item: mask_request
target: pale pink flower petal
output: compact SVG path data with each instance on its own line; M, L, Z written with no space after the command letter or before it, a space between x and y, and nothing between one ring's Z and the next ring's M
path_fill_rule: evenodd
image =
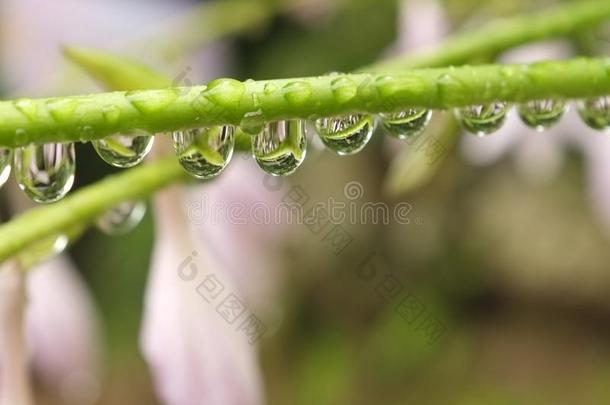
M100 345L97 324L98 317L90 294L71 263L65 256L58 256L31 269L27 279L28 299L26 314L27 335L33 368L42 382L55 391L68 403L90 404L96 401L100 392L99 369L99 350Z
M398 41L396 45L398 52L415 51L432 46L439 42L446 34L449 26L444 8L438 1L422 0L401 0L399 7L399 32Z
M26 301L25 290L25 274L21 273L21 269L13 261L0 266L0 393L0 405L28 405L33 403L28 368L28 354L25 339L24 310Z
M262 389L255 351L244 332L238 330L239 322L230 323L217 310L219 304L231 293L239 296L229 276L217 265L200 244L196 244L185 214L181 208L183 203L180 189L175 187L158 194L155 198L156 233L151 272L146 294L145 311L141 336L141 344L146 359L151 366L159 396L167 405L254 405L262 403ZM211 276L222 283L223 289L214 299L201 284ZM232 249L240 249L235 244Z
M188 193L189 209L189 219L197 237L195 242L204 244L208 251L231 277L236 287L257 313L262 316L275 310L277 293L281 279L277 257L277 248L286 234L285 217L279 216L277 208L282 198L289 190L288 181L280 178L271 178L258 167L252 158L246 159L242 156L236 156L222 176L206 185L192 188ZM234 246L239 246L239 255L235 251Z

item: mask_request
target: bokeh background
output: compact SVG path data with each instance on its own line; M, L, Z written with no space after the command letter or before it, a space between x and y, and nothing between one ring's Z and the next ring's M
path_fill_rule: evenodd
M359 155L342 159L312 143L306 162L299 171L276 188L252 165L248 167L257 186L247 197L230 195L246 203L280 201L293 186L302 187L313 201L343 200L345 184L356 181L364 193L357 202L410 203L409 224L343 224L354 243L340 254L306 225L194 224L226 257L249 255L236 265L247 279L249 260L273 271L256 272L274 292L253 298L266 304L268 331L256 345L267 404L395 404L418 403L461 404L601 404L610 402L610 214L610 169L610 148L604 135L587 130L572 109L556 129L538 134L511 118L503 130L485 139L443 135L442 121L427 130L447 148L437 165L431 163L413 175L414 146L389 140L378 129L370 145ZM309 75L352 70L395 54L412 52L462 30L473 29L492 20L558 4L554 1L490 0L401 1L391 0L302 0L291 2L260 2L261 14L220 16L201 24L192 17L202 3L183 1L3 0L0 4L1 79L3 98L84 93L102 88L61 57L61 45L79 45L121 53L175 78L178 84L198 83L221 76L260 79ZM155 229L150 207L142 223L128 235L110 237L91 229L66 252L92 294L99 315L102 373L88 400L101 404L158 404L150 372L141 354L138 342ZM502 61L562 58L575 54L608 54L609 30L601 27L570 38L518 49L501 56ZM98 158L90 145L77 145L77 187L84 187L115 171ZM204 185L191 190L191 203L206 195L219 200L238 185L230 169L213 192ZM402 286L401 295L415 303L410 313L400 313L396 299L387 297L388 277ZM66 404L61 395L38 384L37 396L41 404ZM243 170L249 162L237 156L234 170ZM437 326L432 336L430 321Z

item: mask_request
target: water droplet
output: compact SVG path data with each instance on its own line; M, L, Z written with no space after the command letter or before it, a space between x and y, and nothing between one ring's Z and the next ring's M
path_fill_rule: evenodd
M13 102L16 109L17 109L30 120L35 120L38 112L37 106L35 102L30 99L20 99Z
M176 100L179 95L179 91L175 89L164 89L162 90L148 90L144 91L140 90L135 90L127 92L125 96L130 103L142 114L153 114L165 108Z
M341 103L345 103L350 101L357 95L358 89L354 81L346 77L340 77L331 81L331 89L333 96L337 102Z
M413 94L424 94L428 89L428 85L420 78L416 76L380 76L375 79L375 87L381 99L383 109L388 110L397 110L403 103L399 100L409 97Z
M598 98L590 99L585 100L579 103L579 114L582 120L590 127L597 130L606 130L610 129L610 96L603 96Z
M283 95L287 102L294 106L301 106L309 102L311 97L312 91L311 86L308 82L302 81L297 81L286 84L283 88Z
M115 125L117 124L119 120L121 115L121 112L120 108L114 105L108 105L104 106L102 111L105 122L110 125Z
M54 143L41 145L34 144L16 149L14 163L16 177L20 188L34 201L40 203L49 203L57 201L66 195L74 183L75 163L75 149L73 143L65 144Z
M561 100L545 99L547 100L535 100L520 104L518 107L518 112L521 119L525 124L540 131L550 127L558 122L566 111L567 107L565 101Z
M373 83L373 76L368 75L359 83L358 90L357 94L359 98L368 102L375 99L377 95L377 91L374 86L370 85Z
M13 156L13 150L9 148L0 148L0 187L2 187L7 181L11 171L11 167Z
M252 144L252 149L253 155L259 166L266 172L275 176L283 176L292 174L303 162L305 158L307 145L307 139L305 131L305 122L302 120L291 120L287 121L280 121L266 124L261 133L255 135Z
M487 135L499 129L505 121L509 108L509 104L505 102L493 102L493 103L482 105L476 105L459 108L455 110L456 116L462 125L467 131L479 136Z
M235 141L235 127L228 125L226 126L218 126L178 131L173 134L174 147L180 163L187 172L197 178L202 179L209 179L219 175L231 160L233 153Z
M93 141L92 143L97 153L104 161L113 166L121 168L127 168L132 167L140 163L150 151L153 145L154 137L145 133L139 132L138 134L128 135L112 135L102 139Z
M253 92L251 95L252 103L255 109L256 108L260 108L260 100L258 94Z
M108 235L115 235L126 234L135 228L142 220L146 212L146 204L141 201L128 201L119 204L99 217L96 222L97 228Z
M69 121L73 116L75 110L78 105L77 99L73 98L61 98L57 99L52 99L47 101L46 104L48 111L55 121L59 123L63 123Z
M92 139L94 139L95 131L93 127L89 125L85 125L83 126L79 126L75 129L75 133L78 137L79 140L84 143Z
M262 131L266 123L262 110L259 110L251 112L245 114L240 123L240 127L244 133L251 135L256 135Z
M383 127L387 130L389 134L399 139L405 139L416 136L423 132L430 120L432 113L430 110L419 108L411 108L409 109L393 113L382 113L380 116Z
M208 83L207 88L202 93L203 96L212 102L216 104L230 106L240 102L245 91L245 84L235 79L225 78L219 78Z
M352 114L344 116L324 118L316 120L315 125L316 131L325 145L339 155L351 155L360 151L367 145L371 138L375 128L375 120L374 116L366 114Z
M277 91L277 87L274 83L270 82L268 83L266 83L263 90L265 95L269 96L271 95Z

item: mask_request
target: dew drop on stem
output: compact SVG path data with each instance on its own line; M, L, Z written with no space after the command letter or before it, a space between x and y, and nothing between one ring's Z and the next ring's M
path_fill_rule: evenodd
M73 186L75 170L75 148L73 143L52 143L50 144L38 145L34 144L16 149L14 158L15 174L19 187L34 201L40 203L51 203L63 198Z
M535 129L540 132L552 126L558 122L567 110L567 105L565 101L552 99L545 99L543 100L534 100L523 103L518 106L518 112L521 119L526 125Z
M235 127L230 125L225 125L177 131L173 133L173 138L174 148L178 158L179 162L186 171L193 176L200 179L210 179L220 174L232 159L235 143Z
M610 129L610 96L601 96L603 97L594 98L581 101L579 104L578 112L582 120L590 127L597 130L606 130Z
M367 145L371 138L375 128L375 120L374 116L367 114L352 114L348 115L316 119L315 124L316 131L327 148L342 156L348 155L352 155L359 152Z
M151 150L154 140L152 135L142 132L138 132L130 135L112 135L105 138L93 141L92 144L97 153L104 161L113 166L121 168L127 168L132 167L140 163Z
M455 114L458 120L465 130L478 136L484 136L492 133L501 128L505 121L510 107L508 103L504 102L492 102L492 103L481 105L474 105L455 109Z
M425 129L431 118L432 112L429 110L421 108L412 108L392 113L384 113L380 114L380 120L385 130L392 136L401 140L416 136L422 133Z
M253 157L261 168L267 173L276 176L285 176L294 173L303 162L305 158L307 146L307 140L305 128L305 122L302 120L285 120L275 122L267 123L259 134L255 135L252 144L252 149Z

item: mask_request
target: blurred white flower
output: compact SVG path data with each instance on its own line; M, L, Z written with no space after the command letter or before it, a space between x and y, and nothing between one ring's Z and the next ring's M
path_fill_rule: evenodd
M262 386L254 348L239 324L242 320L234 320L223 311L225 300L232 294L244 303L231 277L213 258L202 243L198 243L182 207L184 202L181 188L173 187L157 194L155 198L155 215L156 223L155 240L150 277L146 292L144 320L141 335L141 343L145 357L151 366L158 392L164 403L171 405L194 405L203 403L213 405L254 405L262 403ZM238 255L239 245L234 243L226 247Z
M69 260L63 256L59 256L31 269L27 276L27 293L28 299L25 318L28 344L33 369L42 382L51 390L57 392L66 403L89 404L96 402L100 393L99 368L99 353L100 343L98 338L97 323L98 317L88 290Z
M287 189L284 179L271 178L262 172L250 156L236 156L221 177L210 183L197 187L190 188L188 192L189 216L198 240L202 242L223 268L231 276L240 292L257 313L274 318L277 314L277 291L281 282L276 250L287 231L285 224L279 223L266 224L256 223L256 219L248 216L253 207L258 206L271 208L277 205ZM200 207L205 199L210 204L206 207L210 211L198 213L208 218L193 218L193 207ZM232 205L247 208L241 213L233 215L227 211ZM211 216L221 214L221 210L225 212L216 220Z
M424 48L431 47L440 41L446 34L448 26L444 8L438 1L434 0L430 1L422 0L402 0L399 6L398 39L394 51L399 54L401 53L418 51Z
M24 311L26 298L25 293L25 275L14 262L9 262L0 266L0 392L0 405L28 405L33 403L28 368L28 354L25 342Z

